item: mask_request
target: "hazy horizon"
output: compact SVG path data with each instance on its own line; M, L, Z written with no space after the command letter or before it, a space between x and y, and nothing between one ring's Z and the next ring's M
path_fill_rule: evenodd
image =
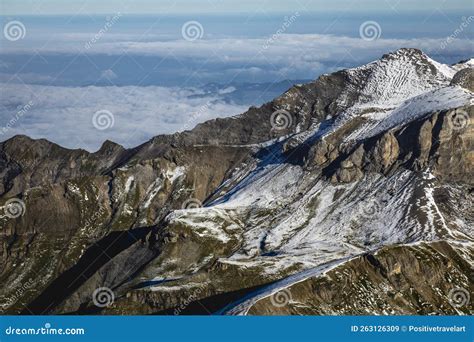
M450 1L440 0L423 0L415 2L408 0L387 0L383 2L375 0L342 0L330 2L323 0L312 0L291 2L284 0L241 0L237 3L231 0L208 1L192 0L170 0L157 2L152 0L125 0L121 1L111 0L94 1L72 0L67 1L57 0L44 0L38 1L32 0L19 2L15 0L3 0L1 6L3 15L34 14L77 14L81 13L88 14L108 14L120 11L125 14L135 14L139 13L152 14L159 14L166 13L167 15L181 13L189 14L204 13L211 13L224 14L233 12L246 13L255 13L260 12L273 13L293 11L295 7L300 7L306 11L343 11L349 9L365 13L373 11L425 11L429 9L436 9L441 11L458 10L466 10L470 6L472 10L473 4L468 0L454 0Z

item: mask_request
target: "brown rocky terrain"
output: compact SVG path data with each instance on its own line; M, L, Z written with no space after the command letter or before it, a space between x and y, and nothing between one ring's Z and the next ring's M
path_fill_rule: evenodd
M235 117L208 121L190 131L157 137L131 150L108 141L96 153L66 149L47 141L18 136L0 143L0 201L2 208L0 239L0 303L7 314L86 313L121 314L185 313L272 314L472 314L472 304L456 307L449 296L453 287L472 293L474 141L472 94L473 73L468 63L442 67L417 49L401 49L367 65L322 76L308 84L295 86L273 101ZM282 306L273 304L272 297L287 288L292 298ZM96 289L110 289L107 305L97 305Z
M452 315L472 313L474 309L472 302L458 307L449 302L446 295L452 288L453 284L466 289L470 294L474 290L471 276L473 270L472 265L450 245L445 242L434 242L436 243L418 245L385 247L374 253L370 253L356 258L330 271L323 276L312 278L294 285L259 301L248 311L249 315L328 315L339 314L362 315L367 314L388 315L426 315L435 313ZM279 296L286 300L286 305L278 305ZM420 282L421 277L424 281Z

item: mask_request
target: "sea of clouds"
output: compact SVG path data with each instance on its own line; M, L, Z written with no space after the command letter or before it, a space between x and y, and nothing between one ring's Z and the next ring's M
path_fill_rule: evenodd
M12 56L28 53L28 49L9 45L0 57L0 141L17 134L23 134L36 138L45 138L69 148L83 148L93 151L98 149L104 140L109 139L128 147L135 146L159 134L166 134L193 128L197 123L218 117L226 117L244 112L253 102L238 103L221 98L233 82L275 82L294 79L313 79L321 74L352 66L357 66L379 58L382 54L404 47L420 48L434 59L455 62L462 58L472 57L473 40L453 39L447 43L446 38L400 39L381 38L369 41L357 37L339 36L328 34L280 34L269 42L268 37L254 38L215 38L209 37L191 42L181 39L171 39L159 41L134 41L128 36L114 37L112 33L107 38L94 43L85 52L81 44L51 44L34 53L47 62L51 56L66 56L72 60L76 58L90 59L93 65L93 58L124 58L127 62L120 64L129 68L133 65L144 73L159 78L166 72L174 81L174 86L159 86L151 84L140 84L133 79L134 72L128 72L127 80L123 75L128 70L120 69L118 63L105 67L89 66L93 72L73 70L76 74L69 74L67 66L55 74L47 68L21 69L11 67ZM73 79L78 73L86 74L101 86L64 86L56 81L64 74ZM113 126L99 131L93 124L93 116L98 111L107 111L113 114ZM205 94L202 88L207 82L218 82L222 85L223 93ZM146 56L156 59L152 66L139 64ZM86 38L79 35L68 39L79 42ZM28 110L23 110L25 105L30 103Z

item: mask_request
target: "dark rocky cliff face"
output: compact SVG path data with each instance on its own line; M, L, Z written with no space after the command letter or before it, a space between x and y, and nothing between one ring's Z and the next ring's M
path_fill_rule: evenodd
M474 128L472 121L474 115L472 106L466 106L452 110L437 112L426 118L395 129L387 131L358 143L354 146L338 148L325 142L316 145L312 151L311 161L309 165L326 166L325 171L328 177L334 182L352 182L362 178L366 172L376 172L386 174L393 173L401 167L415 171L423 170L430 167L436 176L446 180L463 182L467 184L473 184L474 176L474 162L473 158L474 142ZM456 117L460 115L466 116L461 120L468 118L464 128L459 129L454 128Z
M5 313L99 313L112 314L185 313L191 308L201 315L224 309L222 313L283 314L426 314L430 313L451 314L472 313L472 306L454 307L447 293L454 287L472 292L474 141L472 94L472 70L468 65L440 68L418 49L401 49L365 66L325 75L308 84L295 86L273 101L233 118L212 120L186 132L157 137L131 150L107 141L97 153L65 149L50 142L18 136L0 144L0 204L2 208L0 238L0 302ZM294 300L283 306L273 305L270 297L280 287L289 289ZM107 287L113 294L113 304L94 306L95 289ZM369 289L386 285L388 290L371 298ZM323 275L317 267L343 259Z

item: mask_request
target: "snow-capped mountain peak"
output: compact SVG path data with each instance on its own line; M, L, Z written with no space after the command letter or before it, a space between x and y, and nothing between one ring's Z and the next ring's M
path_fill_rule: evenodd
M456 71L449 66L434 61L418 49L401 49L385 55L380 59L363 66L346 70L351 86L346 90L350 93L357 92L358 98L356 105L367 107L373 106L386 108L397 105L411 97L419 95L423 93L449 84ZM343 97L340 101L344 101Z
M108 143L95 154L62 148L46 141L17 137L0 144L1 198L3 205L13 197L21 198L27 209L19 221L1 218L7 250L3 281L7 283L29 278L33 268L47 281L35 287L35 298L26 294L6 309L15 314L25 301L29 313L80 313L91 304L91 289L106 286L118 293L113 306L103 309L104 313L152 313L189 304L189 298L204 300L219 297L232 302L222 313L236 314L277 312L266 299L281 290L291 291L297 301L290 301L280 313L309 312L337 314L431 313L433 304L444 314L469 313L470 308L452 308L444 294L451 284L440 281L428 288L425 279L452 279L468 288L474 252L474 218L472 212L474 176L474 110L472 104L472 69L447 66L434 61L417 49L400 49L366 65L325 75L310 83L293 87L283 95L258 108L254 107L237 117L208 121L187 132L158 137L130 150ZM380 297L377 306L366 297L382 284L394 288L398 295ZM276 130L271 120L276 112L287 117L288 127ZM333 292L343 295L343 301L318 304ZM6 287L0 287L3 298L13 298L15 294ZM323 296L314 296L314 290L329 288ZM35 222L49 222L35 230ZM78 281L69 287L70 278ZM319 303L308 307L304 303Z

